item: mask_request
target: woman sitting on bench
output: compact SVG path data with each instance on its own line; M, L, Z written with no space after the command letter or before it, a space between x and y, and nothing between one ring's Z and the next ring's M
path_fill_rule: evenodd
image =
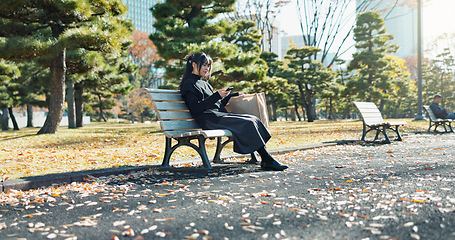
M232 132L234 139L234 152L242 154L252 154L256 150L261 157L261 169L268 170L281 171L289 167L278 162L266 151L265 145L271 136L268 130L258 118L252 115L228 113L225 107L231 97L240 95L242 93L233 93L229 90L223 89L213 93L213 88L207 81L211 74L211 67L212 61L211 57L204 53L200 52L188 57L186 67L180 86L182 96L190 112L193 117L203 129L209 130L214 129L227 129Z

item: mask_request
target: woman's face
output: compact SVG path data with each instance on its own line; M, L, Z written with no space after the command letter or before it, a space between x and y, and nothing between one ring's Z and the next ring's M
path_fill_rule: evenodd
M203 77L207 77L210 73L211 69L211 64L209 63L204 63L201 67L199 71L199 66L195 63L193 61L193 71L192 73L199 76Z

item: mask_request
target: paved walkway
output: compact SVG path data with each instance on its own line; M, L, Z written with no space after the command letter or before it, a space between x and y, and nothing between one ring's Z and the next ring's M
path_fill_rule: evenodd
M346 144L285 153L276 157L291 167L283 172L262 171L258 166L238 163L215 165L214 172L191 168L183 168L178 171L162 172L152 169L131 174L87 179L64 186L23 192L14 190L0 196L0 239L325 239L455 239L455 209L454 182L455 134L409 134L403 141L385 145L374 145Z

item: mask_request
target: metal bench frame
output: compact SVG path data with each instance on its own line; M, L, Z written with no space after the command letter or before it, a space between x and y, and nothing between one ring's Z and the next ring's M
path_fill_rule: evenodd
M454 131L451 124L452 124L453 120L451 119L445 119L437 118L434 114L429 105L423 105L424 111L425 109L426 114L429 119L429 127L427 131L427 132L431 132L431 128L434 127L433 132L437 133L437 129L440 125L441 126L444 128L445 133L450 132L454 132Z
M166 138L165 147L165 152L162 164L162 168L169 168L171 155L176 149L182 146L188 146L197 151L201 158L205 168L212 169L207 153L205 143L208 138L217 140L216 150L213 159L214 164L222 162L220 157L222 149L229 143L233 141L233 137L231 132L225 129L211 130L203 130L192 117L187 107L182 98L179 90L154 89L146 88L145 90L148 92L159 120L160 126ZM253 163L257 162L256 154L251 154L252 158L249 162ZM177 140L176 144L172 144L173 139ZM227 137L227 140L223 141L223 137ZM197 144L193 143L192 140L196 140Z
M363 131L361 141L365 141L365 138L368 132L373 131L377 131L373 142L379 139L379 134L382 134L385 138L385 143L391 143L390 139L387 133L388 128L389 129L395 132L397 136L396 141L402 141L402 137L399 131L399 126L406 125L407 123L402 121L396 122L390 122L384 121L381 113L377 107L373 102L353 102L359 112L363 122Z

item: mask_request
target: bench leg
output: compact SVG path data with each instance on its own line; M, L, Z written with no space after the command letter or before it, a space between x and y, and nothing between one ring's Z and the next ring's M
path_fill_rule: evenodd
M364 122L363 127L363 131L361 139L361 141L365 141L366 133L367 135L366 126Z
M389 127L385 125L383 126L382 127L382 131L381 131L383 134L385 138L385 142L387 143L391 143L391 142L387 134L386 129Z
M222 162L220 157L222 149L230 142L233 141L233 137L231 136L229 136L227 140L224 142L222 142L222 137L217 137L217 142L216 151L213 160L214 163L220 163Z
M178 143L173 146L172 145L172 139L166 137L166 144L165 153L162 165L162 168L170 168L170 158L172 154L178 147L183 146L188 146L192 148L197 151L201 158L203 163L203 166L208 169L212 169L212 167L209 161L206 150L205 145L206 138L202 137L204 136L200 136L198 137L197 138L198 142L198 146L194 145L196 144L191 143L192 138L181 138L177 139Z
M171 155L174 150L172 150L172 145L171 147L172 139L167 137L166 136L165 147L165 152L162 164L162 168L168 168L170 167L170 163L169 165Z
M374 140L372 141L374 141L378 140L379 136L379 132L380 134L382 132L379 126L376 130L376 134Z
M396 141L397 140L398 141L402 141L402 137L400 133L398 127L399 129L399 126L395 126L395 128L390 127L391 131L392 130L396 133L397 137Z
M451 124L453 122L448 122L449 131L453 133L454 131Z
M431 132L431 127L432 129L433 124L430 119L429 127L427 131L427 132Z
M204 136L199 136L198 139L198 145L199 145L197 149L195 148L199 154L202 160L203 164L204 167L208 169L212 169L212 167L208 158L205 145L206 138L202 137Z
M435 124L434 132L437 133L437 128L439 127L440 123L438 122L436 123Z

